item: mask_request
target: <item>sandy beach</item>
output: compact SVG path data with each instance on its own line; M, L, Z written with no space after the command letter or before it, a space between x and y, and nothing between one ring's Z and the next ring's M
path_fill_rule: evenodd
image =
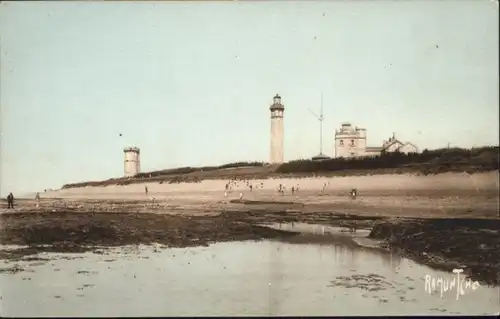
M498 216L499 200L499 171L472 174L462 173L447 173L435 175L387 175L303 178L261 179L245 181L238 180L233 182L225 197L225 187L229 180L204 180L198 183L161 184L157 183L134 184L123 186L110 185L106 187L92 187L63 189L41 194L42 198L51 199L79 200L83 199L106 200L131 200L152 201L164 208L173 208L180 211L196 213L238 209L245 205L234 203L242 195L244 200L251 201L270 202L266 204L252 204L253 209L299 209L304 213L323 211L354 213L364 215L430 217L444 216L449 217L485 217L494 218ZM352 201L347 194L353 187L358 189L359 197ZM286 189L283 195L277 191L281 183ZM291 187L299 189L292 194ZM145 187L148 187L148 195L145 194ZM274 203L292 203L275 205Z

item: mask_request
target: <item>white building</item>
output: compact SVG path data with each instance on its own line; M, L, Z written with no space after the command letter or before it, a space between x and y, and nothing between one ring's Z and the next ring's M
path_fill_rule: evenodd
M402 142L396 138L394 134L387 141L383 141L382 146L367 146L367 140L366 129L364 128L353 127L350 123L343 123L340 129L335 131L334 145L335 153L335 157L344 157L346 158L350 157L373 156L379 155L383 152L398 152L409 153L418 152L418 148L413 144L409 142Z
M389 152L399 152L407 154L410 153L417 153L419 152L417 146L410 142L404 142L404 143L397 139L396 138L394 134L392 134L394 135L387 140L383 142L383 144L382 151Z

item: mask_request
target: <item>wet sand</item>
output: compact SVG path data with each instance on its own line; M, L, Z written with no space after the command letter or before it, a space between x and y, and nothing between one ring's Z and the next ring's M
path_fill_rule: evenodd
M4 251L0 255L4 259L19 259L42 251L69 252L96 251L103 247L159 243L169 247L203 246L218 242L293 237L296 233L262 226L269 223L304 223L321 225L338 226L349 232L356 232L361 229L371 230L370 237L381 240L380 249L396 249L413 260L439 269L448 270L459 267L474 279L489 283L499 283L500 256L496 253L500 245L500 221L486 218L466 219L457 218L445 219L399 218L325 212L314 212L304 213L297 209L254 210L248 205L238 210L207 214L199 214L187 211L177 212L164 211L158 207L147 212L149 203L139 202L120 203L100 201L88 203L82 202L70 202L66 207L52 208L48 211L22 211L0 214L1 227L0 245L24 245L28 248Z

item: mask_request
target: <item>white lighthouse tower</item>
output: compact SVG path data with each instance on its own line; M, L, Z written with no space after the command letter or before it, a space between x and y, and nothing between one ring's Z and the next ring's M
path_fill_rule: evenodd
M270 163L283 163L284 159L283 145L284 133L283 122L284 106L281 102L281 97L277 94L273 99L273 103L270 107L271 115L271 142L270 159Z
M140 149L136 147L126 147L128 148L124 148L124 152L125 156L124 161L124 173L125 177L132 177L140 173Z

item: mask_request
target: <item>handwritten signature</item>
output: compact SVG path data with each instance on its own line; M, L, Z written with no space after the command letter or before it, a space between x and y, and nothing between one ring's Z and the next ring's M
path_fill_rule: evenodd
M425 291L431 294L439 288L441 299L443 296L444 292L451 291L456 287L456 300L458 300L461 296L465 295L465 290L470 290L474 291L478 289L480 285L477 281L473 281L469 278L467 279L463 276L459 275L463 272L463 269L454 269L453 272L457 276L450 280L440 277L436 278L429 275L425 275Z

